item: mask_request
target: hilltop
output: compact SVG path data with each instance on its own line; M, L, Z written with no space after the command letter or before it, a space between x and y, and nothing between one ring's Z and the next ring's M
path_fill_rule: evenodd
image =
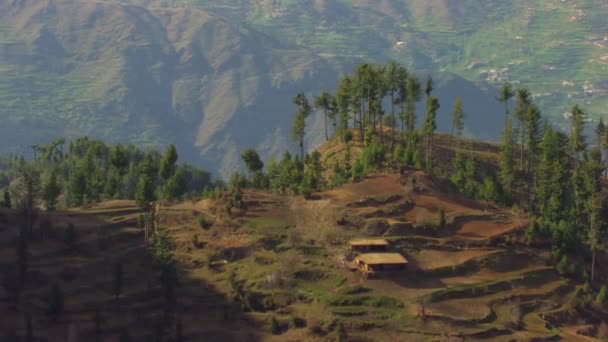
M54 213L41 212L28 245L29 254L25 288L20 294L17 313L11 304L13 298L5 285L0 293L2 320L2 334L15 327L18 337L25 333L23 313L31 313L34 336L55 340L75 336L92 340L98 331L107 339L116 337L126 329L133 340L149 340L160 335L173 339L179 330L185 340L221 339L227 341L288 341L330 340L365 341L490 340L494 341L563 339L570 341L590 341L608 330L601 323L607 315L600 305L586 304L590 289L582 286L577 276L565 275L542 240L530 245L527 235L530 219L521 212L463 196L443 180L413 168L392 172L390 167L371 172L358 181L315 193L308 198L244 188L240 204L226 212L227 199L220 194L204 199L160 203L155 212L157 231L166 233L178 278L173 292L166 292L158 265L150 261L158 257L160 243L152 242L146 246L139 221L140 209L131 201L109 201ZM386 238L392 251L401 253L410 261L406 271L390 276L365 278L350 265L354 255L346 248L349 238ZM440 165L449 165L456 151L473 156L489 168L496 168L497 145L440 135L435 150ZM4 270L8 270L15 261L14 245L18 239L20 212L3 209L0 213L0 243ZM55 320L47 317L51 284L59 284L65 299L64 308ZM335 138L319 149L323 162L330 165L343 158L344 144ZM124 276L119 297L115 298L115 264L121 263ZM67 239L66 224L73 224L75 238ZM598 272L597 283L605 283L608 276L603 270ZM355 140L352 155L360 154Z

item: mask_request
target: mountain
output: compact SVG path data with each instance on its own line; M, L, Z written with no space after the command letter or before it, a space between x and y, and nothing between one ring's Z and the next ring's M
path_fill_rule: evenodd
M608 74L608 4L601 0L465 0L459 1L433 0L307 0L294 2L289 0L257 1L227 0L220 3L208 0L181 0L174 3L201 7L241 22L284 41L292 41L327 55L351 56L381 60L394 59L407 64L412 68L454 73L474 82L485 81L497 85L506 80L528 86L537 98L547 116L558 119L575 103L584 104L585 110L595 118L605 114L608 103L608 88L604 80Z
M285 130L291 120L291 98L296 93L335 83L339 69L332 62L304 49L283 44L260 33L235 25L213 14L194 9L151 9L102 1L61 0L57 1L20 0L0 3L0 19L2 30L0 65L0 99L3 122L1 131L3 150L15 149L59 135L72 136L86 134L108 139L145 145L176 143L184 152L186 159L205 162L213 169L212 162L224 167L232 166L243 146L263 146L267 154L286 144Z
M239 164L239 152L251 145L266 159L296 145L290 142L290 125L295 110L291 100L299 91L313 97L324 89L334 89L339 77L361 61L382 62L394 58L423 77L430 73L438 79L436 90L441 100L439 129L449 130L449 114L455 96L463 96L467 115L467 134L480 138L496 139L501 127L495 123L503 111L495 100L496 86L506 79L530 86L545 114L557 120L577 101L592 115L600 114L606 105L605 61L607 52L604 41L606 4L593 0L540 2L467 0L456 3L443 0L423 1L316 0L308 1L106 0L80 1L72 0L12 0L0 2L0 140L0 152L23 152L29 145L48 141L58 136L90 135L107 140L156 147L175 142L185 159L226 176ZM306 145L309 150L322 143L320 112L310 117Z

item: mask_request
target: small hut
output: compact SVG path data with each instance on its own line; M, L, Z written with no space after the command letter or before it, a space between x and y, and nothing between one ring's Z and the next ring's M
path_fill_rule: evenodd
M350 241L349 244L350 250L356 252L383 252L388 249L389 243L387 240L379 239L356 239Z
M404 270L409 262L399 253L369 253L360 255L355 259L355 263L360 270L368 273L397 271Z

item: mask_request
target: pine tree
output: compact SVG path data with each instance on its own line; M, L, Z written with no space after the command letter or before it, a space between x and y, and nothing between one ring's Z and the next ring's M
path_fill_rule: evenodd
M462 101L461 97L457 97L454 104L452 112L452 127L451 134L453 137L455 133L458 136L462 135L462 132L464 128L464 121L465 115Z
M415 75L410 75L407 80L407 101L406 124L406 129L408 140L408 144L412 145L415 141L415 137L414 137L416 125L416 103L420 100L421 92L421 87L419 82Z
M580 153L584 150L585 146L584 131L584 126L585 114L577 104L571 109L571 115L570 122L571 120L570 143L570 147L575 159L578 159Z
M47 209L51 211L55 210L57 206L57 197L60 195L61 189L60 185L58 183L56 173L52 170L49 175L43 183L42 188L42 198L44 202Z
M262 170L264 166L264 164L261 159L257 152L253 148L248 148L241 154L241 158L246 165L248 171L250 176L250 179L253 178L253 175Z
M423 130L426 137L426 167L428 172L432 171L432 145L433 141L434 133L437 127L436 122L436 118L437 112L440 106L439 103L439 99L435 96L430 96L430 92L427 101L427 111L424 125Z
M18 274L18 288L20 289L24 287L25 283L26 275L28 267L28 246L26 232L24 228L25 227L21 227L19 236L16 247L16 251Z
M528 173L533 168L538 157L539 149L540 142L542 133L541 128L541 114L539 108L535 105L531 104L528 109L528 112L526 116L527 136L528 163Z
M587 205L588 209L589 230L588 237L588 243L592 254L591 269L591 280L592 282L595 278L596 254L600 240L601 228L603 223L602 220L602 210L601 195L598 191L591 196Z
M328 116L330 115L332 107L332 103L334 100L333 96L327 91L323 91L321 95L314 97L314 104L315 108L323 111L324 117L325 137L327 141L329 139L328 130Z
M501 184L507 196L511 195L513 190L513 186L516 178L514 164L515 166L515 154L516 154L512 129L511 119L507 118L507 124L502 137L500 156L500 177Z
M352 81L349 76L345 76L340 80L338 88L336 92L336 98L337 110L340 118L338 126L338 130L341 137L342 141L344 141L344 135L349 127L348 122L350 119L350 114L349 110L351 101Z
M519 148L519 153L520 169L524 171L525 159L524 151L527 144L526 140L527 136L527 118L531 104L531 95L527 88L517 88L516 94L515 117L517 121L517 132L519 136L515 135L518 142Z
M25 211L26 225L28 234L31 235L33 231L33 216L35 209L35 202L40 190L40 174L37 168L33 165L25 164L19 169L18 187L20 188L21 198Z
M539 213L545 222L551 222L556 223L569 218L569 210L571 202L570 196L571 174L568 157L568 139L563 133L553 130L550 124L546 123L544 129L543 137L540 147L540 155L537 167L535 173L535 202Z
M148 242L148 239L150 232L153 227L151 208L151 202L156 200L155 190L155 186L153 180L151 176L145 173L143 173L139 178L136 189L135 195L135 199L138 206L143 212L144 218L144 241Z
M393 148L395 140L395 112L396 96L399 90L399 71L400 65L394 61L390 61L385 70L385 79L386 87L387 91L390 96L391 114L392 119L390 127L391 127L391 149Z
M68 198L68 205L73 206L80 206L84 204L87 196L87 178L86 173L79 167L74 168L76 169L71 170L68 180L67 188Z
M308 100L304 94L300 93L295 97L293 102L298 107L294 121L292 127L292 140L299 142L301 160L304 158L304 138L306 131L306 118L310 115L311 109Z
M401 106L398 116L401 123L401 133L402 143L405 143L406 133L406 126L405 124L407 116L407 104L409 103L408 96L408 84L409 74L408 70L404 67L400 66L397 70L397 80L398 96L394 101Z
M596 127L595 131L596 137L596 143L598 148L602 148L602 147L604 143L604 137L606 133L606 127L604 123L603 118L600 117L598 124Z
M162 179L166 181L175 173L176 169L176 164L178 157L177 151L174 145L170 144L166 149L162 159L161 158L159 172Z
M154 192L155 190L155 186L153 180L148 175L144 174L140 176L138 183L136 191L135 198L137 204L141 209L145 209L149 203L155 201L156 197Z
M498 101L502 103L505 107L505 130L507 127L509 115L509 100L512 99L515 94L513 90L512 86L509 82L505 82L500 89L500 94L498 98Z

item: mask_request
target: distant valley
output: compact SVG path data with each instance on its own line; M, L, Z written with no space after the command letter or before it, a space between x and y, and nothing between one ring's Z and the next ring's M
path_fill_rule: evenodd
M597 1L569 1L533 2L538 6L522 9L524 1L467 1L455 8L446 1L347 1L329 0L307 1L222 1L142 1L11 0L0 3L0 115L4 121L0 129L0 152L24 152L32 144L48 141L58 136L92 135L107 140L156 147L176 142L184 158L225 177L239 165L239 154L245 147L255 147L265 159L279 155L286 147L296 149L288 134L295 109L291 98L300 91L312 96L336 86L339 77L359 62L395 59L423 77L432 73L437 81L437 92L442 100L438 121L440 130L447 131L452 104L456 96L463 96L467 116L465 133L481 139L496 139L502 110L495 98L497 85L507 79L529 85L546 113L558 121L570 103L585 101L585 109L595 117L606 109L604 54L608 55L602 32L608 33L605 4ZM306 145L309 150L323 142L321 114L310 117ZM509 37L519 29L525 38Z

